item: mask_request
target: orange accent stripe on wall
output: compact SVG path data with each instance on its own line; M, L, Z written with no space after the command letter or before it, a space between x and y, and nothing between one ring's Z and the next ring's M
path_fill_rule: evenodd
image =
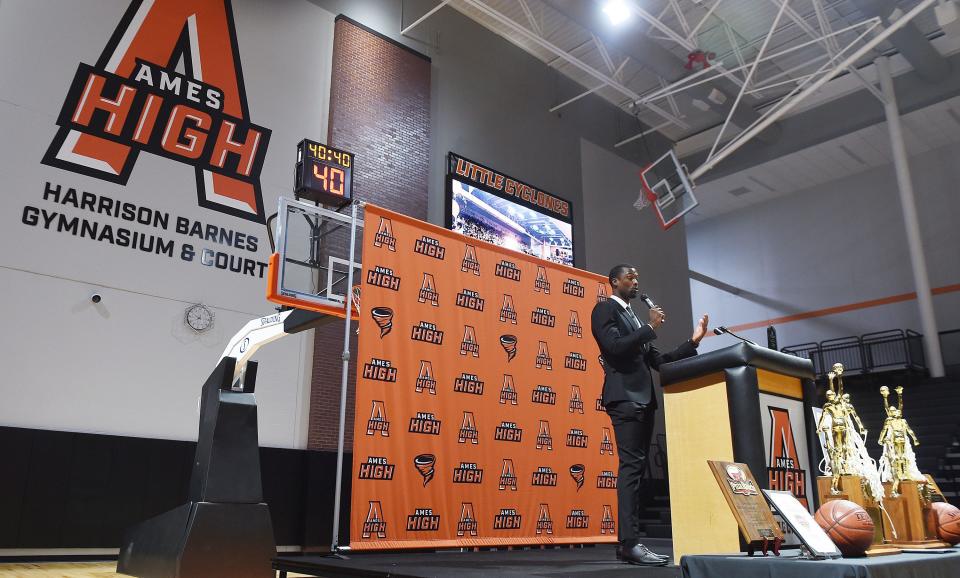
M916 299L916 292L910 292L876 299L842 305L790 315L727 327L732 331L737 332L766 326L782 324L790 322L842 313ZM931 289L932 295L937 295L960 291L960 284L952 284ZM713 337L711 333L705 337Z

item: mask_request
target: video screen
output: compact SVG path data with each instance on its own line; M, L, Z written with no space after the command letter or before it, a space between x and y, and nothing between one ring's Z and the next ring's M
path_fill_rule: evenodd
M460 181L451 177L450 225L453 231L533 256L569 266L574 266L573 256L572 225Z

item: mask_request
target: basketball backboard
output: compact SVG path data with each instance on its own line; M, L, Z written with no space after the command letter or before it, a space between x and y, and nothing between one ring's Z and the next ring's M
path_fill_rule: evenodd
M694 196L692 184L684 168L672 149L641 171L641 180L645 195L654 208L663 228L668 229L688 212L697 206L698 202Z
M351 258L351 233L355 235L354 252L359 253L363 221L357 217L355 225L351 214L343 214L307 203L287 198L281 196L277 215L276 232L276 251L270 258L268 274L267 300L286 306L344 317L347 293L350 289L348 282L351 263L353 267L353 284L359 286L361 265L356 254Z

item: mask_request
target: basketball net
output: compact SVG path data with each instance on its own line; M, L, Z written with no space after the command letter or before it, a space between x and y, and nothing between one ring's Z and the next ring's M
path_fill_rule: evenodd
M357 315L358 321L361 314L361 285L354 285L352 288L352 300L353 308ZM356 334L359 335L359 321L358 326L356 330Z
M650 203L644 191L641 191L639 195L637 200L633 203L633 207L638 211L642 211L646 207L650 205Z

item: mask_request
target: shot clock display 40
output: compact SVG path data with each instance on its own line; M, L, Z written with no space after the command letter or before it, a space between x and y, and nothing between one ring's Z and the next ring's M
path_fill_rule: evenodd
M296 173L296 192L298 197L327 205L342 205L352 200L352 169L354 162L354 154L305 139L298 146Z

